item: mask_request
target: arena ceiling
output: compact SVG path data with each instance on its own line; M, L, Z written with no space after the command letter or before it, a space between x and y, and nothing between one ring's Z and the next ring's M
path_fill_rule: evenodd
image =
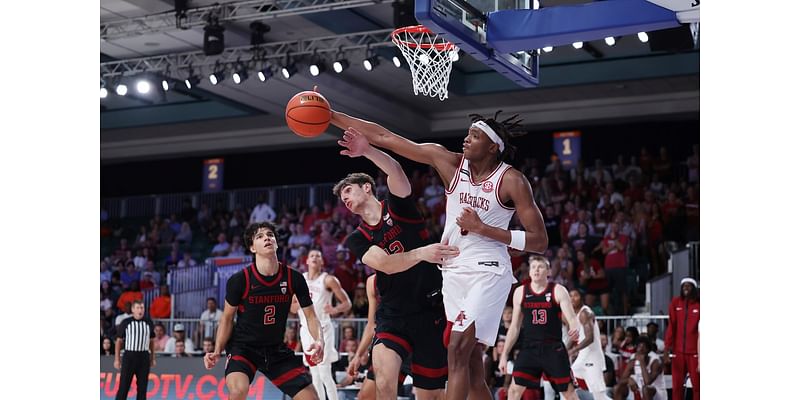
M634 36L621 38L613 48L600 41L591 43L603 56L598 58L569 46L558 47L541 57L541 86L533 89L520 88L463 52L452 73L449 99L442 101L413 94L408 67L397 68L385 59L375 70L368 72L361 68L358 56L350 57L351 67L341 74L327 72L313 78L307 71L307 64L297 63L301 71L289 80L276 76L264 83L252 76L237 86L228 78L215 87L207 82L207 69L203 71L203 83L190 91L178 85L169 92L141 95L132 90L125 96L110 95L101 101L101 162L109 163L141 159L329 145L337 138L338 130L333 128L316 139L300 139L287 129L283 115L286 102L296 93L317 86L337 110L376 121L412 139L463 135L469 113L493 113L498 109L522 114L528 129L567 128L584 124L650 119L699 118L699 50L679 53L654 52ZM183 30L172 27L148 33L106 35L102 26L175 10L173 0L100 0L100 63L203 50L203 26ZM393 8L390 0L375 0L350 8L276 17L263 20L272 29L264 36L268 43L393 28ZM247 46L250 42L250 20L224 23L226 47ZM208 6L217 3L210 0L189 0L189 8ZM573 2L568 0L541 1L543 6ZM386 46L380 54L390 54L391 48ZM331 1L335 0L295 0L300 2Z

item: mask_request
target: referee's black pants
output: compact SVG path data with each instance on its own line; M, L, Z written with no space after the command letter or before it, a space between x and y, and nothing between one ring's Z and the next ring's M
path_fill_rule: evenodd
M121 365L121 377L118 391L116 396L116 400L124 400L127 398L134 374L136 375L137 381L137 400L145 400L148 384L148 378L150 370L150 353L147 351L125 351L122 356Z

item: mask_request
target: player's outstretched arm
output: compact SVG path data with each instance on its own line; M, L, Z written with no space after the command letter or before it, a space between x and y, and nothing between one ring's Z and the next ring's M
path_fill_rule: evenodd
M578 322L582 325L585 337L584 336L584 340L580 341L574 348L570 349L570 353L574 353L576 355L581 350L589 346L594 340L594 332L593 327L594 319L594 314L590 311L586 311L579 312L578 317Z
M350 116L346 114L332 110L331 123L344 130L352 127L363 133L371 144L391 151L411 160L433 166L443 179L444 184L448 184L460 162L461 154L451 152L441 145L432 143L419 144L405 138L375 123Z
M523 317L521 304L524 288L524 286L520 286L515 289L513 296L513 305L512 320L510 325L506 334L506 342L499 361L499 368L502 373L506 374L506 367L508 360L509 353L511 352L519 336L519 334Z
M525 231L513 231L490 226L482 222L475 211L471 208L465 208L456 220L457 224L466 231L473 232L508 245L514 249L543 254L548 244L548 239L541 212L533 199L533 195L530 183L519 170L511 169L504 176L499 189L501 198L510 198L515 206L517 215L521 223L525 227Z
M225 300L224 309L217 328L216 340L214 352L205 354L204 359L204 364L207 369L212 369L216 364L221 353L225 348L231 336L233 329L233 321L236 311L236 307L231 305L227 300Z
M309 332L314 340L314 342L308 350L304 349L304 352L311 356L311 360L316 363L321 362L324 357L324 341L321 329L321 326L314 310L313 304L302 308L302 310L306 318L308 324Z
M349 126L345 131L342 139L338 141L338 144L346 148L339 153L351 157L366 157L387 174L387 185L391 193L398 197L404 198L411 194L411 186L407 177L400 164L393 158L384 152L370 145L365 136L357 129Z
M336 298L338 303L336 307L331 307L329 303L325 305L326 311L332 316L346 313L351 309L352 305L351 301L346 291L342 287L338 278L332 275L328 275L325 280L326 287L331 291Z
M388 254L378 246L372 245L362 257L362 262L372 268L388 274L393 274L405 271L422 261L426 261L435 264L442 264L444 260L458 256L459 252L458 247L446 245L439 243L434 243L429 245L407 251L392 254Z
M568 291L565 287L559 284L556 284L555 289L555 295L561 309L563 315L568 325L569 330L568 333L570 338L573 342L577 342L579 337L579 321L572 307ZM589 331L593 330L590 327Z
M348 365L348 371L349 375L357 375L361 357L367 352L375 333L375 316L377 309L377 298L375 294L374 285L375 273L366 279L366 286L368 301L368 320L363 332L360 342L353 358Z

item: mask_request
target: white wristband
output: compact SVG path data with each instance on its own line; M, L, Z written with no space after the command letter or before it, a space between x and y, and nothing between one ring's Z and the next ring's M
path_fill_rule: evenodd
M518 250L523 251L525 250L526 236L526 232L518 230L510 230L511 236L511 241L508 247Z

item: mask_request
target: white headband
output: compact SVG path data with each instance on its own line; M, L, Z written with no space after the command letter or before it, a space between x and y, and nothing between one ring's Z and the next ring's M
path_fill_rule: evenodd
M681 279L681 285L683 285L685 283L689 283L696 287L697 289L698 285L697 282L693 279L689 277L688 277Z
M477 121L472 124L472 127L477 128L483 131L494 143L498 144L501 154L504 150L504 144L502 140L492 128L487 124L483 121Z

